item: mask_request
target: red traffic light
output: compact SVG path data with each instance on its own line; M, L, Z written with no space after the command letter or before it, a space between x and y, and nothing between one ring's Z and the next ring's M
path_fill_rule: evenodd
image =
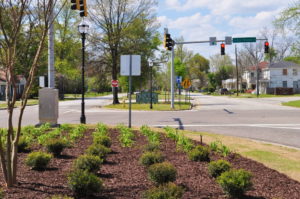
M265 43L265 46L269 46L269 42L267 40Z
M219 46L221 46L221 55L225 55L225 44L223 43Z
M269 53L269 42L267 41L264 43L265 53Z

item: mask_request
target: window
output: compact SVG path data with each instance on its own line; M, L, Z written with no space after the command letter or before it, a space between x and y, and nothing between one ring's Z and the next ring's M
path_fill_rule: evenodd
M293 87L294 89L299 88L298 85L298 81L293 81Z
M255 77L254 76L254 72L251 72L251 78Z
M283 73L281 74L286 75L288 74L287 69L283 69Z
M298 75L298 73L297 69L293 69L293 74L294 76Z
M283 88L287 88L287 81L283 81L282 84L283 84Z

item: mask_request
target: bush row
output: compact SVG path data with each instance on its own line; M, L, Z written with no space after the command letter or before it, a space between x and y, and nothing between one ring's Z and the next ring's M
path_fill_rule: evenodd
M146 199L157 199L174 198L178 199L182 197L183 193L183 189L173 183L176 179L177 173L176 168L172 164L168 162L164 162L164 158L160 151L159 152L160 146L160 134L151 130L148 126L142 126L140 129L141 133L147 137L149 143L144 148L145 151L140 158L140 163L146 167L149 179L155 184L155 187L151 188L145 192L144 191L143 198Z
M111 147L111 140L108 134L108 129L106 125L102 124L98 124L97 127L92 135L93 137L93 143L86 149L85 154L78 157L75 161L73 165L73 169L70 173L68 177L68 184L71 190L78 196L86 196L101 192L104 188L102 179L98 178L96 174L99 170L101 165L105 160L107 154L111 152L110 145Z

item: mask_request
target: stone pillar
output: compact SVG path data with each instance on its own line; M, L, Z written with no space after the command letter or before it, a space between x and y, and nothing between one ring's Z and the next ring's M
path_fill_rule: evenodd
M57 125L58 117L58 89L47 88L43 88L39 90L39 118L40 124L49 123L53 126L55 126Z

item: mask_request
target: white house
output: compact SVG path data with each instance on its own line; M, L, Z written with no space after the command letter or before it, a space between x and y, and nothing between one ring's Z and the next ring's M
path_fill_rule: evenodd
M292 62L284 61L279 61L281 62L271 63L271 65L267 62L262 62L258 64L259 72L259 89L260 93L276 93L276 88L288 89L288 88L292 89L294 93L300 93L300 65ZM256 89L257 75L257 66L251 66L244 72L243 77L243 81L246 85L246 89Z
M1 70L0 71L0 100L5 100L6 92L6 79L5 72ZM18 75L16 76L17 92L17 98L20 98L23 92L26 82L26 80L24 76L22 75Z

